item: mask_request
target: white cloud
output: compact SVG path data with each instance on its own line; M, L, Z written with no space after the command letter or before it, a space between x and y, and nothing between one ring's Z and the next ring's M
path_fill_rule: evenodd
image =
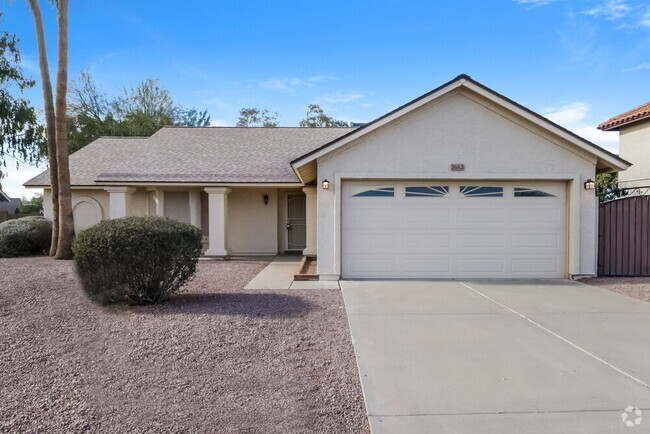
M584 102L575 102L556 108L547 108L542 110L543 115L561 126L573 132L581 137L606 149L617 154L618 150L619 137L617 132L605 132L597 129L594 120L590 116L591 105Z
M26 71L27 71L31 73L40 73L38 62L31 57L31 56L24 54L21 53L21 60L19 65Z
M25 196L29 198L38 192L42 193L42 190L28 189L24 188L22 184L42 172L44 169L28 165L20 164L18 170L16 167L16 160L10 157L6 158L6 167L2 167L2 171L5 176L0 182L2 184L2 188L11 198L21 198Z
M610 20L617 20L623 18L633 9L625 3L624 0L610 0L593 7L593 8L583 12L583 13L588 15L595 16L601 15L605 17Z
M328 103L347 103L356 100L361 99L366 97L366 95L362 93L356 92L340 92L338 93L333 93L325 94L320 97L321 100Z
M222 107L229 107L229 104L228 104L221 99L217 97L211 97L213 98L204 99L201 101L201 105L208 105Z
M315 75L317 76L312 76L307 78L306 80L311 83L314 83L323 82L335 80L335 77L330 75Z
M590 109L590 105L582 102L576 102L557 108L547 108L542 111L544 116L556 123L563 126L578 123L585 120Z
M261 87L266 89L283 91L292 89L298 87L312 87L316 83L334 80L334 77L327 75L316 75L305 78L288 77L282 78L272 78L260 81L257 84Z
M306 86L310 84L305 80L297 78L273 78L258 82L258 85L263 88L274 90L287 90L287 89L299 86Z
M605 132L597 129L596 126L590 125L592 126L585 126L568 129L585 139L602 147L610 151L611 152L618 153L619 145L619 136L618 132L613 131Z
M644 27L650 27L650 7L642 16L641 20L639 21L639 25L643 26Z
M632 71L645 70L650 70L650 62L644 62L634 67L621 70L624 72Z
M231 126L227 121L220 119L211 119L210 124L210 126Z
M514 1L518 4L529 5L533 7L544 6L556 1L558 0L516 0Z
M110 52L102 55L101 55L94 60L86 69L88 72L92 72L97 68L108 61L109 60L120 54L119 52Z

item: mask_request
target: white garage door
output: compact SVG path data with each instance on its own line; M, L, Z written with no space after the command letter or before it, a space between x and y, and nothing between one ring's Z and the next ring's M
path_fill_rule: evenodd
M342 188L342 278L565 278L566 238L565 184L561 182L539 183L524 182L430 181L344 181Z

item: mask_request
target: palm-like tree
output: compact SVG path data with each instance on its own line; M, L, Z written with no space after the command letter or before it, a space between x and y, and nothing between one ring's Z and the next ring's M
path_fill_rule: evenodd
M67 136L67 105L66 100L67 96L68 66L68 0L57 0L58 44L56 108L55 114L56 156L58 171L59 203L59 232L58 243L55 258L60 259L72 259L72 243L74 235L74 229L71 194Z
M54 256L58 245L59 221L59 208L58 167L56 159L55 120L55 112L51 81L49 71L44 29L40 7L37 0L29 0L29 4L33 15L36 33L39 62L41 77L46 125L47 153L49 164L49 173L51 189L52 213L53 223L50 256Z
M69 163L67 145L67 104L68 32L68 0L56 0L58 32L57 83L56 92L56 107L53 102L52 89L47 61L46 48L41 11L37 0L29 0L35 23L45 105L47 142L53 205L53 242L51 251L57 259L72 259L72 242L74 235L74 230L70 184Z

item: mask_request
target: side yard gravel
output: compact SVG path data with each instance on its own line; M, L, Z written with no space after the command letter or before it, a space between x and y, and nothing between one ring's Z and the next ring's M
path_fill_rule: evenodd
M346 432L368 432L364 405L342 298L339 290L244 291L243 286L267 264L263 262L200 262L197 275L184 292L163 305L150 307L102 307L92 304L83 293L75 275L72 262L38 257L0 260L0 430L10 432Z
M596 278L590 278L581 280L580 282L590 285L600 287L625 295L649 302L650 302L650 277L600 277Z

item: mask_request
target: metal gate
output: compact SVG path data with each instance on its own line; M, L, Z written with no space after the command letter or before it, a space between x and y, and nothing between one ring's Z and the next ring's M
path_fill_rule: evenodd
M632 196L599 204L598 259L598 274L604 276L650 276L650 196Z

